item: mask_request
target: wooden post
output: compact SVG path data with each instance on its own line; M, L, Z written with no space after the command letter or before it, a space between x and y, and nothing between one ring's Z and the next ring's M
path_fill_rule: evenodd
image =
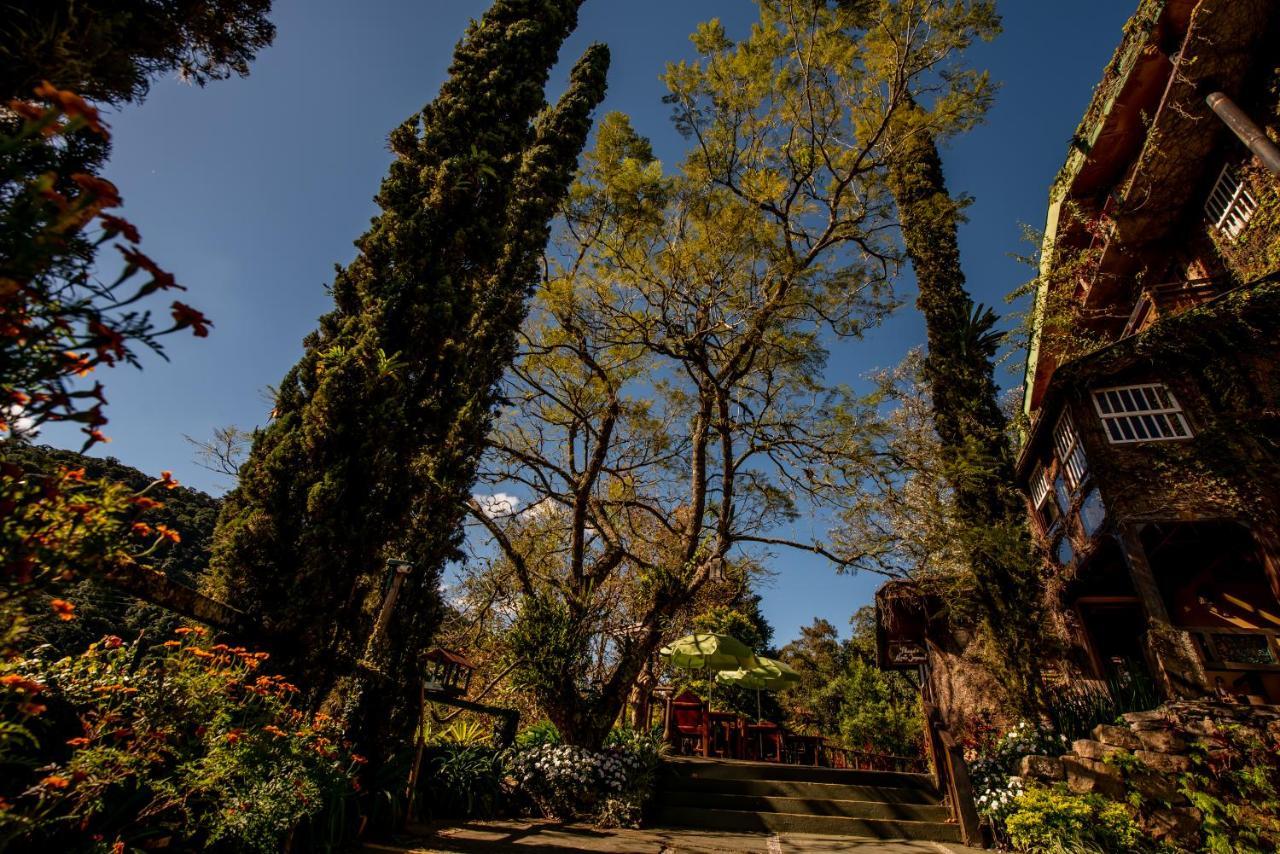
M413 565L403 560L389 559L386 564L388 569L394 569L395 574L390 588L385 598L366 645L364 656L364 660L371 663L377 642L385 631L394 605L406 577L413 569Z

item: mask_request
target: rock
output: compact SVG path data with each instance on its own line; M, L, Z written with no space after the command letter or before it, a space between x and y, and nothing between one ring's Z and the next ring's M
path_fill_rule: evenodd
M1199 829L1202 816L1199 810L1186 807L1155 810L1144 822L1145 827L1154 840L1175 841L1184 847L1197 848L1199 841Z
M1106 745L1132 750L1136 750L1142 746L1137 736L1126 727L1102 724L1098 724L1093 731L1094 740L1101 742Z
M1135 751L1135 757L1154 770L1162 773L1171 774L1183 773L1190 770L1192 764L1190 758L1184 755L1169 754L1140 749Z
M1185 739L1170 731L1151 730L1153 731L1138 731L1137 736L1145 750L1167 753L1178 753L1184 751L1187 746Z
M1020 768L1020 775L1025 779L1031 779L1049 782L1064 780L1066 775L1061 760L1054 757L1030 755L1022 757Z
M1172 724L1164 712L1157 710L1150 711L1125 713L1122 716L1131 729L1136 731L1166 729Z
M1127 777L1128 783L1146 800L1151 800L1174 804L1186 803L1186 797L1179 791L1177 782L1169 776L1147 769L1138 768L1132 771Z
M1097 761L1105 760L1107 756L1122 750L1123 748L1105 745L1097 741L1082 739L1072 743L1072 752L1081 757Z
M1097 793L1117 800L1122 798L1125 792L1123 779L1118 769L1103 762L1076 756L1066 755L1060 760L1066 775L1068 787L1077 794Z

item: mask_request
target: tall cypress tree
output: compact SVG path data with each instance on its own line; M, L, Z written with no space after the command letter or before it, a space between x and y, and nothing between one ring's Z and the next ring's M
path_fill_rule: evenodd
M924 113L909 99L895 123L889 185L898 207L904 243L918 281L918 306L926 321L928 351L923 368L932 399L934 427L950 461L947 473L981 612L1003 664L1001 676L1015 704L1034 711L1039 695L1035 666L1039 619L1035 549L1025 525L1025 507L1013 488L1013 453L1007 437L1006 420L998 404L993 362L999 337L991 331L996 318L989 309L975 309L961 266L958 242L959 203L948 194L936 139L924 120Z
M278 657L315 701L345 694L381 597L382 563L391 556L416 564L401 593L379 664L388 677L377 692L408 700L417 656L439 621L439 572L460 546L462 514L497 400L496 385L511 360L551 218L568 187L590 128L590 113L603 97L609 52L601 44L589 47L572 71L567 91L553 107L545 106L544 88L563 41L574 28L581 0L497 0L457 46L447 80L436 100L390 134L394 162L376 198L382 210L358 242L358 258L337 273L332 289L335 306L305 343L305 353L279 387L272 422L257 434L238 487L227 497L216 534L210 577L212 590L253 615L268 630Z

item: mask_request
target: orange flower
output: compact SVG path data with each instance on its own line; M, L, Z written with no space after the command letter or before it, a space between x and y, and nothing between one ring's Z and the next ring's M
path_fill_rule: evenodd
M121 199L117 188L113 183L105 179L84 173L76 173L71 176L72 181L84 192L93 197L93 201L101 207L118 207L121 203Z
M76 469L63 469L61 474L64 481L83 482L85 477L85 470L83 467Z
M121 235L127 240L133 243L139 243L141 239L140 234L134 225L120 217L109 214L102 214L99 218L106 232L108 238L117 234Z
M146 496L133 496L128 500L142 510L156 509L163 506L162 502L157 501Z
M134 522L131 527L132 532L137 535L143 537L150 537L153 533L151 526L143 522Z
M353 762L359 765L364 765L368 763L368 759L358 754L352 754L351 758Z
M178 544L181 540L180 534L176 531L162 524L155 525L155 530L162 538Z
M84 737L79 737L66 740L67 745L74 747L82 747L89 744L89 739Z
M123 640L118 636L110 635L103 638L103 644L106 649L116 649L122 646Z
M112 854L125 854L126 848L125 844L122 840L117 840L113 843L112 850Z
M162 646L167 647L179 647L183 645L180 641L172 640L167 641L163 642Z
M231 744L237 744L242 738L242 731L238 729L233 729L226 733L225 738L226 741Z
M100 118L99 111L73 92L58 89L47 81L43 81L35 90L36 95L52 102L64 113L71 118L83 120L87 127L102 136L108 136L106 127Z
M287 737L287 733L275 725L265 725L263 730L277 737Z
M208 327L213 324L199 311L179 301L175 301L172 305L172 315L175 321L175 329L191 327L196 337L208 337Z
M74 373L78 376L85 376L94 370L94 368L87 355L77 353L73 351L67 351L62 354L65 362L64 371Z
M11 673L0 677L0 686L14 690L34 694L43 690L44 686L37 682L19 674Z
M179 482L174 479L171 471L166 470L161 472L161 481L165 488L169 489L173 489L179 486Z
M40 784L56 789L63 789L67 788L70 782L67 778L56 775L49 775L41 780Z
M52 609L62 621L69 621L75 619L75 605L63 599L53 599L50 604Z

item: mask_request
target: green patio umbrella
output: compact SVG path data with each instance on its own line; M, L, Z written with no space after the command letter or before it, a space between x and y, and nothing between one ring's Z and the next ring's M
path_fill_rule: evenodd
M722 671L739 669L753 666L756 660L751 650L744 644L731 636L713 633L695 633L685 636L660 649L660 655L667 657L674 666L692 670Z
M756 660L752 652L745 644L728 635L712 633L694 633L680 638L659 650L659 654L669 660L672 665L685 669L705 671L710 685L715 685L711 675L715 671L735 670L755 666ZM710 695L706 701L710 709ZM704 744L704 756L708 747Z
M755 690L757 694L757 720L761 719L761 709L760 692L764 690L781 690L799 683L801 678L800 674L784 662L759 655L752 666L738 669L721 671L716 674L716 681L728 685L734 685L751 690Z

